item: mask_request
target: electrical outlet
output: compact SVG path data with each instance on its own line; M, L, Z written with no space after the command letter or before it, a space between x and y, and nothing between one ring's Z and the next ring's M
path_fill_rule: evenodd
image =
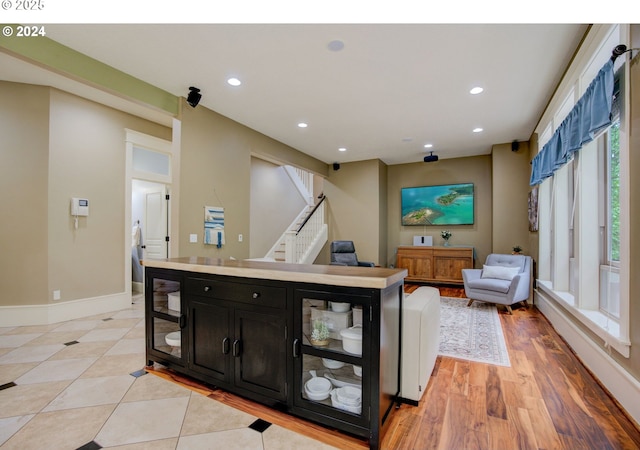
M61 291L59 290L54 290L53 293L53 300L60 300L61 298Z
M240 234L238 236L238 242L243 242L243 236L244 235Z

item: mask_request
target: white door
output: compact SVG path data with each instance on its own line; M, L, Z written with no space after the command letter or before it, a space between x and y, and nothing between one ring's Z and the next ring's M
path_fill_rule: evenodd
M158 189L145 193L144 210L145 212L143 236L144 242L144 259L158 259L167 258L168 254L168 247L167 236L168 238L167 191L166 186L158 184Z

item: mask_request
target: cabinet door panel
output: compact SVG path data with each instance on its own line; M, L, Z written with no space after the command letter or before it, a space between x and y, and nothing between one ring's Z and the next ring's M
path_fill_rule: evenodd
M230 325L230 309L224 305L203 301L191 300L189 304L190 310L190 321L191 343L190 367L194 370L213 377L222 381L229 381L230 365L230 355L232 340Z
M286 400L286 321L282 314L277 314L236 309L235 313L236 337L234 352L235 368L235 384L243 388L274 398L282 400Z

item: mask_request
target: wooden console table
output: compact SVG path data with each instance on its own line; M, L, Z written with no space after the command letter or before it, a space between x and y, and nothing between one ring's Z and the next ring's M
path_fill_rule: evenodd
M407 269L408 274L404 280L408 281L453 284L463 284L462 269L474 267L473 247L448 247L440 246L436 247L420 246L400 246L397 251L396 268Z

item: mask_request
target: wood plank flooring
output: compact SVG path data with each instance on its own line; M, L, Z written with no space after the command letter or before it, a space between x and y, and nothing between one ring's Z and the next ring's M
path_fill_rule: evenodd
M442 450L475 449L640 449L640 428L630 420L583 366L538 310L533 306L513 309L514 315L508 315L505 309L499 309L512 367L503 367L438 356L428 387L418 407L402 404L392 415L381 445L382 449ZM342 449L361 449L369 447L366 442L248 401L220 390L210 390L209 396L264 419ZM459 288L440 288L441 296L464 297L464 291ZM419 286L407 285L406 290L410 292ZM173 376L168 371L162 376ZM180 382L186 381L174 376Z

